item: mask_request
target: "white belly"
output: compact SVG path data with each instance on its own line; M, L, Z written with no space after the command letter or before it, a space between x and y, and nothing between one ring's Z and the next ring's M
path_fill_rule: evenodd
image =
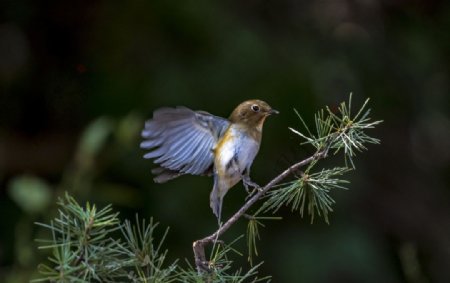
M243 172L246 168L250 167L259 149L259 143L254 140L251 136L242 133L238 130L232 128L229 134L220 146L220 147L216 153L215 164L216 174L222 177L218 181L222 183L220 187L231 187L241 180Z

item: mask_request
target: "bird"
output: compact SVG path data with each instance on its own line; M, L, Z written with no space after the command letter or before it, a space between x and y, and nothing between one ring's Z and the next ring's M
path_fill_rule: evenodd
M214 181L213 188L210 194L210 206L219 223L221 218L223 198L230 189L242 180L246 190L250 193L250 187L257 190L259 186L250 179L250 169L260 147L264 122L268 116L280 113L263 100L253 99L240 103L232 112L228 119L213 115L205 111L195 111L183 106L159 108L153 112L153 117L145 122L145 126L141 133L143 140L139 146L143 149L148 151L142 156L146 159L151 159L158 166L150 171L155 175L154 179L155 183L164 183L185 174L208 176L213 176Z

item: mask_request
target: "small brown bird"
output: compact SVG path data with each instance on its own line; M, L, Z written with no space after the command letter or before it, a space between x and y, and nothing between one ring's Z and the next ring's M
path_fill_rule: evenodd
M264 121L269 115L279 113L262 100L248 100L238 105L227 119L216 116L203 111L194 111L184 107L170 108L161 108L155 111L152 119L147 121L142 132L144 140L140 147L151 151L143 156L147 159L154 159L154 163L160 165L151 172L157 176L153 180L158 183L163 183L184 174L214 176L214 186L210 196L210 205L220 224L220 220L223 199L228 190L241 180L248 192L250 187L258 187L250 178L250 168L260 146Z

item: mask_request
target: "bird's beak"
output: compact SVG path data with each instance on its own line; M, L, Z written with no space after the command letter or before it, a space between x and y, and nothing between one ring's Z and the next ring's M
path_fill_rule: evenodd
M279 111L275 110L276 109L273 109L269 110L268 114L271 114L269 115L274 114L279 114Z

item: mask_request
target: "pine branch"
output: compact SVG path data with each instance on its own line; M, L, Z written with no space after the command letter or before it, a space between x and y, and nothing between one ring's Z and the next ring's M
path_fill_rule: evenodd
M356 153L367 149L364 144L377 144L380 140L368 136L364 131L382 122L378 121L370 122L369 114L371 109L365 110L369 100L367 99L355 116L351 116L351 107L352 93L347 104L343 102L338 108L338 114L333 113L328 107L319 111L315 116L315 134L311 131L301 116L296 112L307 133L304 134L297 130L289 128L294 133L305 139L304 144L311 144L316 150L313 155L289 167L261 188L245 202L243 206L212 234L194 242L193 247L195 263L199 274L211 272L205 253L205 246L216 243L223 234L242 217L246 216L246 212L262 197L267 195L268 199L256 213L254 217L261 211L271 211L275 213L282 205L290 205L293 210L298 210L303 217L305 209L313 221L316 214L323 217L328 224L328 215L332 210L334 201L328 193L333 189L338 188L345 189L344 184L348 182L339 178L343 174L354 168L353 158ZM310 173L318 161L327 157L331 149L334 156L343 149L346 164L352 167L339 167L331 169L323 169L316 173ZM256 238L260 238L257 227L262 223L254 222L248 225L248 237L249 253L256 252ZM307 166L305 172L300 172L298 179L284 185L280 188L267 193L276 187L283 180L294 173L298 173L300 168ZM250 217L250 222L255 219Z
M304 166L312 162L327 157L327 148L318 152L312 156L306 159L291 166L273 179L267 184L262 188L257 191L242 207L212 234L202 239L198 240L193 243L193 247L196 265L199 272L209 271L208 265L208 261L206 261L205 252L205 246L208 244L213 243L222 235L247 212L248 209L254 204L268 191L299 168Z
M109 205L98 211L95 205L86 204L85 208L78 204L73 197L66 194L65 198L59 201L59 216L49 224L37 223L39 225L50 230L53 237L49 240L38 240L42 244L39 249L52 249L52 255L49 259L49 263L39 265L39 271L43 278L36 279L31 282L131 282L174 282L177 274L177 266L175 262L165 268L165 262L167 251L162 252L161 249L167 230L158 244L155 243L154 232L158 224L151 219L148 225L143 219L141 223L136 216L136 225L132 225L128 220L121 224L118 218L118 213L114 213ZM117 230L122 232L122 238L116 239L111 238Z
M138 283L205 282L215 283L224 282L268 282L270 277L258 278L258 268L262 263L256 265L246 272L241 269L232 270L233 263L228 256L231 252L238 253L232 246L239 238L230 244L218 243L214 246L209 266L212 271L206 276L198 274L195 268L188 264L187 268L180 267L177 260L166 267L167 250L163 250L162 245L169 229L165 230L159 241L155 240L155 231L159 225L151 219L148 223L144 220L139 220L137 216L134 224L127 220L122 223L118 220L118 214L112 211L110 205L98 211L95 205L80 206L73 197L66 194L65 198L59 201L59 216L48 224L36 223L50 231L52 235L51 239L39 240L42 244L39 249L50 249L52 253L46 264L40 264L38 270L41 276L31 282L76 282L80 283L97 282L134 282ZM122 237L116 239L112 238L116 233L119 229Z

